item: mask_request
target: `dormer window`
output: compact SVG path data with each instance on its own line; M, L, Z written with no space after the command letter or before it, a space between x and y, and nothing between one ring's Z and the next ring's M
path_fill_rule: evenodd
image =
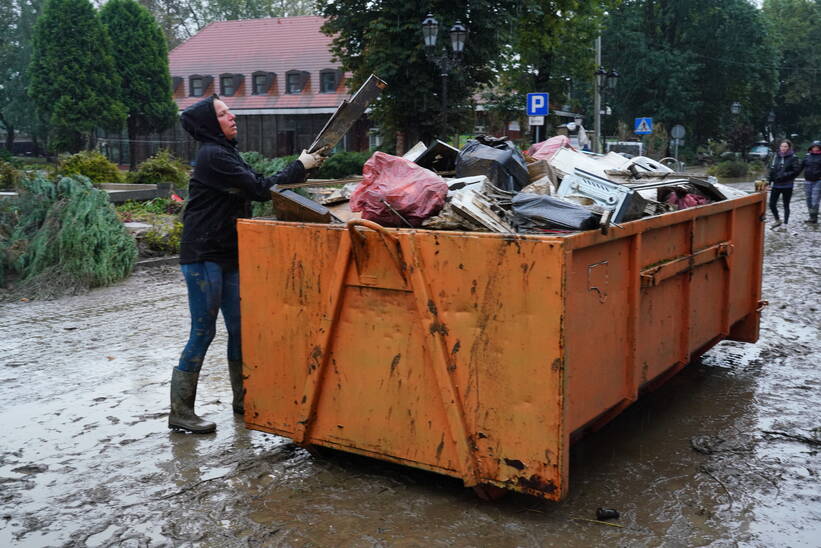
M220 95L229 96L236 95L244 79L244 74L225 73L220 75Z
M276 74L272 72L259 71L252 73L252 95L264 95L268 94L275 80Z
M299 94L305 89L309 80L309 72L293 70L286 73L286 93L291 94Z
M342 71L338 69L324 69L320 71L320 93L335 93L342 79Z
M203 78L191 78L191 95L194 96L199 97L203 95Z
M189 78L189 95L195 97L203 97L213 80L213 76L195 75L191 75Z

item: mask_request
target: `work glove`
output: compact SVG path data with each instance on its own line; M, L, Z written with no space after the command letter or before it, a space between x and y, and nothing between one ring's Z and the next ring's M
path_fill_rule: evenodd
M313 153L308 153L307 150L303 150L300 155L298 159L304 165L305 170L309 170L320 167L326 158L321 154L321 150Z

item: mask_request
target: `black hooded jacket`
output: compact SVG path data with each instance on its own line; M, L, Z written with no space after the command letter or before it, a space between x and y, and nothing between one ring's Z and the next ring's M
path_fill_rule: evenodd
M804 177L806 181L814 182L821 180L821 154L814 154L810 152L802 161L801 167L804 172Z
M241 158L236 148L236 141L228 141L220 129L213 102L218 96L211 96L185 109L181 116L181 125L200 145L194 170L189 185L189 196L183 216L183 231L180 253L180 264L210 261L222 265L224 269L235 269L238 264L238 246L236 224L236 219L251 216L251 201L266 201L270 199L270 187L274 185L300 182L304 180L306 172L301 162L295 161L278 173L270 177L265 177L253 171Z

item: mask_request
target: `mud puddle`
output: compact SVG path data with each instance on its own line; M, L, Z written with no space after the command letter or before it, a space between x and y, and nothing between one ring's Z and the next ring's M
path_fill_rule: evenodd
M801 224L806 212L800 188L793 199L793 219L788 230L767 230L764 298L768 300L758 344L723 343L604 428L572 447L570 497L558 504L515 494L495 503L482 503L457 480L333 451L317 459L283 438L247 430L231 412L222 327L205 363L198 399L198 411L219 424L215 435L196 436L168 432L166 426L168 380L187 333L185 291L180 274L171 269L141 271L118 286L56 301L0 304L0 542L1 546L479 546L512 547L576 546L818 546L821 535L821 460L815 440L821 440L821 329L821 230ZM600 505L620 510L619 528L590 523Z

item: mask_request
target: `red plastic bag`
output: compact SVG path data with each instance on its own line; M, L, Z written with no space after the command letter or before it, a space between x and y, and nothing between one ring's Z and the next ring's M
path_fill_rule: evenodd
M710 203L710 200L700 195L689 193L687 193L680 196L674 191L669 193L665 201L669 204L675 205L679 211L680 210L698 206Z
M374 221L385 226L408 226L402 219L415 227L419 227L424 220L439 213L444 205L448 189L444 180L431 171L405 159L377 151L363 166L363 180L352 193L350 202L352 211L361 212L363 219Z

